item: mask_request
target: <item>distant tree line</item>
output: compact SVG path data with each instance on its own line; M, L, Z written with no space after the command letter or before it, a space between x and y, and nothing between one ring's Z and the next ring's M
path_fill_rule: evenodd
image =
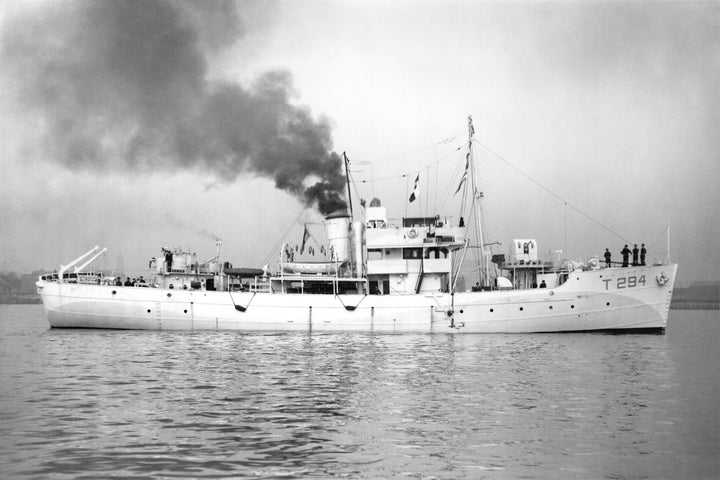
M40 275L50 273L45 271L35 271L29 274L18 274L14 272L0 272L0 303L34 303L39 302L39 296L37 295L35 283Z

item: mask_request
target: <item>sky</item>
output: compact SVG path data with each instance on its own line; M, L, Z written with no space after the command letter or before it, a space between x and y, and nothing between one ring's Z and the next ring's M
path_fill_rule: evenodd
M11 0L0 5L0 270L55 269L97 244L109 250L96 266L140 272L163 245L188 248L205 260L216 255L215 239L222 238L222 257L237 266L257 267L279 256L279 239L300 243L305 223L318 238L322 216L338 207L346 195L341 155L348 154L353 200L380 197L391 218L437 214L457 222L461 201L453 193L463 172L469 114L475 127L474 159L482 202L485 242L498 242L497 252L508 254L512 238L536 238L541 255L561 249L568 258L587 259L610 249L616 260L624 244L647 243L651 261L666 259L669 226L670 256L679 266L679 283L720 278L720 2L658 2L280 1L276 2ZM407 203L417 175L420 194L417 202Z

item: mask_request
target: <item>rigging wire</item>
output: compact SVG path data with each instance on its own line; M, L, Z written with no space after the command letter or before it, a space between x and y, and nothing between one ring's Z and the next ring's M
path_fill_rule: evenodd
M374 164L386 163L395 160L423 151L424 151L437 146L451 143L455 140L458 134L464 130L461 128L452 133L441 140L431 144L412 150L395 153L369 161L369 163Z
M446 184L444 193L441 196L441 202L438 206L438 211L443 211L447 203L450 199L454 189L456 188L455 183L451 182ZM465 155L461 155L450 178L457 179L463 167L465 159ZM465 198L466 194L466 190L464 188L461 198ZM467 185L468 181L464 183Z
M439 163L452 155L464 147L460 145L452 151L444 155L438 159L427 163L419 167L418 172L424 168L439 164ZM409 175L410 174L406 173L375 179L371 179L357 180L361 183L371 183L381 181L391 180L395 180L400 179Z
M547 192L557 199L565 204L565 206L572 209L584 217L625 242L630 244L630 241L626 239L621 235L592 217L573 205L550 189L537 181L524 172L484 144L476 139L473 140L491 154L497 158L524 177L534 184Z
M407 213L409 204L409 200L407 200L403 203L405 203L405 217L407 217ZM408 199L408 182L407 178L406 179L406 189L405 198ZM408 177L406 176L408 175L403 175L404 177Z
M666 237L670 225L666 224L662 231L658 236L652 243L648 243L647 246L649 247L653 247L659 243L663 237ZM666 255L670 254L666 251ZM657 256L654 257L657 258Z
M365 208L362 204L363 199L357 187L357 183L352 175L352 174L348 169L348 176L350 179L350 183L356 194L356 198L360 199L358 201L364 213L366 206ZM373 192L373 197L371 198L374 198L374 189Z
M430 165L429 164L426 168L426 176L425 203L425 207L424 216L426 217L428 216L428 212L429 190L430 169Z
M264 265L269 264L273 256L275 256L280 247L285 241L290 232L295 226L298 222L302 215L306 212L307 208L303 207L299 213L282 236L277 240L269 250L269 252L265 257L262 263Z
M386 181L391 180L397 180L406 177L410 174L400 174L402 175L398 175L390 177L385 177L377 179L371 179L357 180L356 183L367 183L373 185L378 182Z
M435 179L434 198L433 207L436 212L438 211L437 196L438 191L439 189L438 185L439 175L439 165L440 164L436 163L435 167Z

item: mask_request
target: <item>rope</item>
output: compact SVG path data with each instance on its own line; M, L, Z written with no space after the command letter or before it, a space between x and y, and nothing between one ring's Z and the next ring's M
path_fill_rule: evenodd
M441 197L441 201L437 209L438 212L443 211L447 203L451 197L457 187L457 184L453 182L446 184L445 190ZM465 155L460 155L453 172L451 178L458 178L458 182L461 177L459 174L464 169L465 159ZM465 198L466 194L466 191L464 188L461 198ZM465 184L465 189L468 184L466 180Z
M374 164L385 163L393 160L397 160L403 157L423 151L430 149L439 145L443 145L448 144L454 141L457 135L465 129L461 128L462 129L457 130L442 140L416 149L384 156L368 162Z
M376 179L370 179L358 180L358 182L363 183L372 183L380 181L395 180L407 177L410 173L405 173ZM452 151L444 155L438 159L434 161L427 163L419 168L418 171L422 170L424 168L428 168L439 163L462 149L462 145L456 148Z
M357 183L354 179L350 171L348 169L348 175L350 178L350 183L352 187L356 194L356 197L359 204L362 200L363 200L357 187ZM362 204L361 207L364 213L366 207L362 207ZM371 198L374 198L374 190L373 193L373 197Z
M647 244L647 250L649 250L660 242L663 237L666 237L669 226L669 224L668 224L653 242ZM668 256L669 252L666 251L665 254L666 258ZM653 258L657 258L656 254ZM667 248L664 249L667 250Z
M269 250L269 253L265 257L261 265L269 264L272 258L272 257L276 255L278 250L289 234L306 210L304 206L295 219L290 225L283 235L277 240Z
M503 162L511 168L537 186L544 190L557 199L584 217L615 236L627 243L632 243L619 234L573 205L550 189L537 181L521 170L512 164L507 160L484 144L476 139L473 140L494 156Z

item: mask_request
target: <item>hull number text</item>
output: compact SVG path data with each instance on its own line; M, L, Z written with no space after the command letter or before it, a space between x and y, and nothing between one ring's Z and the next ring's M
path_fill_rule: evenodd
M620 277L614 280L612 279L607 279L602 281L605 283L606 291L609 290L609 284L615 281L615 289L633 288L639 285L645 285L646 283L645 275L638 277L634 276L624 277Z

